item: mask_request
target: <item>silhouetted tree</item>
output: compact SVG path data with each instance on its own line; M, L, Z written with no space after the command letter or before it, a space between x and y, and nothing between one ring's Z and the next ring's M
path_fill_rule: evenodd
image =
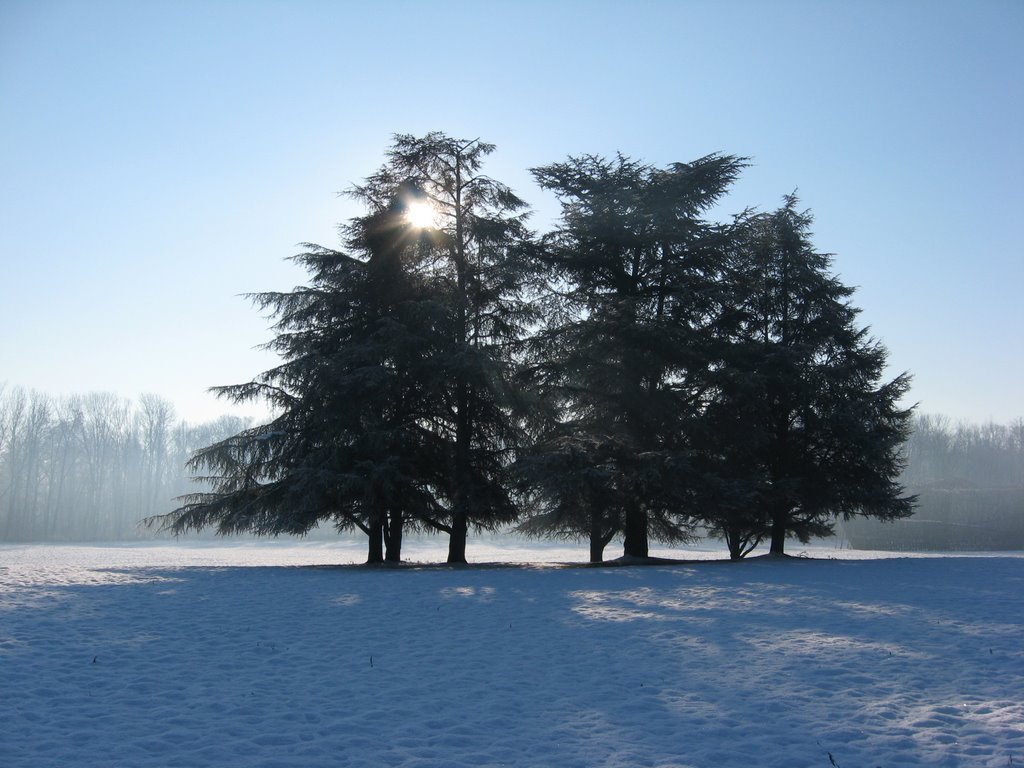
M710 509L710 523L725 533L734 557L764 536L770 539L772 553L782 554L788 535L801 539L831 534L836 516L867 515L889 520L911 514L914 498L904 494L898 478L903 467L902 446L908 435L911 411L898 406L910 383L907 374L880 384L887 356L885 348L855 323L859 311L848 301L853 292L830 273L830 256L815 251L810 240L811 215L796 211L797 198L788 196L783 207L773 213L750 216L745 223L745 242L737 249L732 278L743 317L718 378L718 396L706 413L701 472L708 483L722 484L722 509Z
M468 527L491 527L514 520L518 513L508 488L507 469L522 434L512 411L511 369L514 349L529 318L515 257L526 236L524 204L505 186L480 173L493 145L431 133L422 138L397 135L385 165L350 193L369 207L371 213L342 228L353 256L315 246L297 258L313 275L312 286L289 293L259 293L255 302L277 316L278 337L270 344L286 361L247 384L218 390L236 402L265 397L280 413L274 420L197 452L191 466L213 470L214 491L193 495L163 522L175 531L214 525L223 532L302 533L326 518L341 528L356 527L370 535L369 561L381 559L379 542L384 539L394 560L405 522L419 523L450 533L449 562L464 562ZM406 214L420 203L433 207L435 221L414 226Z
M659 169L620 156L612 160L591 156L578 157L532 171L541 186L554 192L562 202L562 220L557 232L547 240L545 259L552 273L551 288L558 296L547 315L550 321L535 338L532 372L535 383L560 411L554 437L568 425L584 438L573 450L591 454L581 465L601 466L601 473L582 473L580 479L593 485L586 497L598 499L612 486L620 503L625 555L647 557L649 535L668 542L686 538L690 466L686 422L701 411L703 396L701 380L711 361L708 347L723 312L722 287L718 281L727 240L725 231L701 218L722 196L745 163L737 157L716 155ZM569 517L559 524L586 534L597 510L559 503L551 509ZM565 445L549 437L540 442L558 453Z
M440 527L449 533L448 562L465 563L468 528L492 528L515 520L519 512L510 491L508 468L523 437L520 421L513 412L516 395L512 382L514 353L532 316L524 299L523 243L527 240L525 205L508 187L481 173L484 161L495 147L482 141L457 139L435 131L423 137L397 135L385 165L352 193L372 206L391 196L398 185L412 182L435 209L435 220L419 251L419 267L445 297L450 336L439 360L449 374L449 385L432 412L437 437L445 442L449 474L444 486L449 511Z
M252 532L261 535L304 534L325 520L342 530L356 528L368 535L368 562L398 559L405 525L432 525L445 511L439 499L449 493L442 406L447 372L442 363L451 350L448 303L441 286L421 273L425 232L406 217L408 209L422 194L413 183L396 184L388 201L344 228L352 255L312 245L295 259L311 273L311 284L286 293L255 294L255 303L275 316L277 337L267 345L284 360L249 383L217 388L219 394L235 402L266 399L277 412L275 418L197 451L189 466L213 484L212 489L187 495L182 506L158 520L174 533L213 525L221 533Z

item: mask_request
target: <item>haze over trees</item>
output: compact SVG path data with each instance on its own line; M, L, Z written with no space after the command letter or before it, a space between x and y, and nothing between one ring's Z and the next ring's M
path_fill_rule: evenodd
M1024 487L1024 419L1019 419L1009 424L979 424L955 423L947 417L939 415L919 414L913 419L911 435L906 444L908 466L904 477L907 484L919 488L931 487L964 489L979 488Z
M121 539L153 535L138 528L141 518L170 510L172 499L194 487L183 465L197 449L241 429L245 421L228 415L207 424L191 424L175 418L172 404L154 395L142 395L136 403L106 392L60 397L0 385L0 539L8 541L35 541Z
M131 401L105 392L61 397L0 385L0 541L94 541L152 538L154 530L139 526L140 516L161 514L180 505L173 500L197 489L184 463L199 449L240 432L247 423L230 415L206 423L190 424L175 417L170 403L150 394ZM840 532L859 547L909 549L1021 548L1024 537L1024 422L975 424L959 423L940 415L921 414L913 416L901 483L919 498L914 516L890 526L859 518L844 523ZM594 492L594 508L618 509L613 484L601 482L602 462L587 463L569 449L552 455L567 489L575 483ZM539 508L532 508L545 531L532 533L541 538L589 539L589 531L581 531L568 513L565 531L551 527ZM90 426L89 431L106 439L89 439L84 428L86 411L93 420L110 417L110 424ZM704 503L704 496L699 504L727 520L720 504ZM722 528L700 531L725 539ZM575 496L566 492L561 498L568 505ZM526 516L521 526L530 527L535 518ZM719 490L723 484L717 479L708 485ZM117 405L97 409L96 402ZM99 472L101 460L110 464Z
M852 520L844 525L844 533L854 545L863 548L907 550L999 550L1024 548L1024 420L1019 419L1009 424L955 424L947 417L923 414L915 416L905 450L908 462L902 480L918 497L917 508L913 517L893 525L881 525L869 520Z

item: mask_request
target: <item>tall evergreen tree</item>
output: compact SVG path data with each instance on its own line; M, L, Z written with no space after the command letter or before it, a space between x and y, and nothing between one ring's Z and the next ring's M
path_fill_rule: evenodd
M779 211L749 217L742 228L744 239L735 250L730 279L742 320L731 340L727 359L715 373L716 397L703 416L699 455L705 487L716 501L705 509L709 523L725 534L733 557L739 557L764 538L770 539L772 553L783 554L787 536L806 542L811 537L831 534L836 516L867 515L890 520L911 514L914 500L898 485L903 463L901 448L908 435L911 411L898 406L910 383L907 374L881 384L888 352L855 321L860 311L848 301L854 292L830 273L831 257L813 250L810 214L798 212L796 196L788 196Z
M515 392L512 386L514 355L532 315L524 298L523 245L528 239L526 205L506 186L482 173L485 158L494 151L494 145L477 140L462 140L436 132L420 137L397 135L385 165L353 193L370 204L389 198L398 184L413 182L432 208L431 243L420 252L421 268L430 272L430 279L443 287L448 300L449 343L440 359L450 376L443 400L445 412L432 426L447 446L449 509L444 527L450 534L448 562L465 563L468 528L492 528L514 520L519 512L509 489L508 467L523 438L520 423L514 412Z
M408 523L450 533L449 562L465 562L468 529L492 527L514 520L519 513L508 485L508 468L522 435L511 380L514 350L530 317L517 260L527 239L525 204L507 187L480 172L494 145L432 133L424 137L397 135L383 167L350 193L371 211L342 229L352 255L314 246L296 259L313 273L311 286L290 292L256 294L256 303L277 317L277 337L269 344L285 361L248 384L219 388L222 395L237 402L265 398L279 413L273 420L201 450L191 459L193 469L212 471L213 491L191 495L161 523L175 531L214 525L222 532L303 533L324 519L341 528L358 528L369 535L369 560L397 559L403 530Z
M724 262L726 238L722 229L702 218L721 197L745 163L738 157L715 155L659 169L619 156L612 160L588 155L533 170L539 183L562 199L562 222L557 232L547 241L546 256L559 309L548 313L549 323L535 338L533 376L542 391L556 402L561 414L544 444L559 452L566 444L557 437L568 428L584 438L573 449L579 465L581 451L590 455L581 465L603 469L568 476L590 484L590 493L579 495L570 485L557 489L557 478L548 473L545 480L555 480L554 498L613 499L621 508L621 522L626 556L647 557L650 536L669 542L687 536L685 510L691 499L689 449L684 438L687 420L702 409L702 374L711 363L710 347L723 312L722 287L717 280ZM553 528L570 526L587 536L596 515L608 519L598 508L559 503L545 524Z
M157 520L166 528L176 532L213 526L221 533L252 532L257 534L304 533L325 520L342 530L356 528L369 536L368 562L399 559L402 534L407 524L440 527L448 487L443 431L437 427L439 403L444 394L446 372L439 360L446 352L451 331L446 299L422 273L421 252L432 245L429 234L409 221L408 211L423 196L413 184L397 184L389 198L344 229L352 255L312 245L295 259L311 272L311 284L286 293L255 294L255 303L275 316L277 336L267 346L281 355L284 362L245 384L217 388L219 394L235 402L265 399L278 414L272 419L198 451L189 462L194 471L207 473L213 489L186 496L181 507Z

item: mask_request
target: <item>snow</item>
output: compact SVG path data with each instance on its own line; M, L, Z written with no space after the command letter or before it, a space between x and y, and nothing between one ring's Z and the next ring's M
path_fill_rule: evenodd
M841 766L1006 766L1024 763L1024 557L1019 555L883 557L868 553L819 549L807 553L822 558L608 568L508 567L370 569L329 565L361 558L358 544L283 542L239 545L0 546L0 764L9 768L59 766L560 766ZM477 559L538 559L538 550L504 544L469 552ZM579 559L579 549L542 550L544 559ZM435 560L439 552L413 542L410 555Z

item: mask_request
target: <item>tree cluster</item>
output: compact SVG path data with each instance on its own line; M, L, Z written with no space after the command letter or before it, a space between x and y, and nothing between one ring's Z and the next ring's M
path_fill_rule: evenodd
M188 491L191 483L182 465L200 447L238 432L245 423L240 419L226 416L210 423L195 425L176 419L171 403L152 395L144 395L135 403L107 392L60 397L0 386L0 539L7 541L104 540L131 538L147 534L138 528L139 518L167 511L172 498Z
M538 237L526 228L527 206L510 189L482 172L493 145L431 133L424 137L397 136L382 168L350 192L367 210L342 228L344 251L310 245L296 259L310 272L309 286L252 297L276 319L273 348L282 362L248 383L218 388L228 400L268 400L276 416L197 451L188 465L211 484L158 522L175 532L212 527L223 533L303 534L323 522L368 535L368 561L399 560L403 532L420 529L449 535L448 562L464 562L468 531L514 525L527 534L590 539L592 560L601 561L606 544L621 535L626 556L646 558L650 541L686 541L699 526L722 535L736 559L765 539L781 554L787 538L826 534L836 518L862 514L893 519L910 513L913 503L897 482L911 413L899 405L909 378L881 382L887 352L859 326L851 292L830 273L830 258L811 245L810 218L791 195L774 213L747 211L722 224L709 216L744 167L743 159L721 154L659 168L627 158L578 157L532 170L536 181L559 198L563 211L556 230Z

